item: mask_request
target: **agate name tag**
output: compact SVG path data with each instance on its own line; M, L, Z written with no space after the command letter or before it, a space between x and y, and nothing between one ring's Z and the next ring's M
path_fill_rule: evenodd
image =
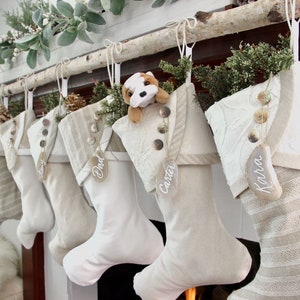
M99 182L103 182L107 176L108 168L107 161L105 157L103 152L100 150L98 150L90 159L91 173L95 180Z
M275 171L273 167L271 159L271 155L269 146L261 144L256 147L251 154L246 164L246 175L248 183L250 188L260 200L276 200L281 197L282 192L282 188L279 182Z
M175 196L177 192L178 180L178 167L174 160L166 160L162 165L161 171L159 173L157 177L156 184L156 190L158 194L164 197L171 197Z

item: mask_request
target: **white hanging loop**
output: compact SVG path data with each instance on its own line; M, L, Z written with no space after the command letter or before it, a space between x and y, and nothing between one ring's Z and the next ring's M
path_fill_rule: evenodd
M121 72L121 64L115 62L114 53L120 54L122 51L122 43L118 42L113 42L107 39L104 42L104 44L107 49L106 53L106 57L107 69L111 87L116 84L120 84Z
M69 77L64 76L64 68L70 61L70 59L68 58L63 58L60 63L59 62L56 66L56 78L59 92L62 97L67 97L68 93L68 83ZM61 83L60 85L60 81L61 79Z
M192 50L196 42L193 43L192 46L188 46L187 42L186 35L187 28L192 29L197 25L197 19L194 17L190 18L186 18L179 22L173 21L167 23L166 27L175 27L176 36L177 46L179 50L181 60L184 56L185 56L192 60ZM187 74L186 79L186 83L190 83L191 81L191 71L188 71ZM182 39L182 44L181 46L179 37L181 31Z
M8 109L8 104L9 100L8 102L9 98L8 96L4 96L2 100L3 102L4 107L7 109Z
M296 1L294 0L285 0L285 6L286 18L288 26L290 30L290 47L293 52L294 58L294 62L298 62L299 60L299 20L297 21L295 17L296 7Z
M179 50L180 56L182 59L184 55L189 56L192 54L192 48L194 47L195 43L190 47L187 46L187 42L186 35L187 28L192 29L197 25L197 19L194 17L188 17L190 18L186 18L181 21L171 21L166 24L166 27L170 28L175 27L176 39L178 48ZM182 36L182 44L180 41L180 32Z
M4 87L6 85L2 84L0 86L0 103L3 104L6 109L8 109L8 96L5 96L3 95Z
M21 84L23 84L24 88L24 102L25 110L33 110L33 92L35 89L36 88L29 89L28 86L28 80L31 75L34 75L34 73L32 73L25 76L25 77L21 79Z

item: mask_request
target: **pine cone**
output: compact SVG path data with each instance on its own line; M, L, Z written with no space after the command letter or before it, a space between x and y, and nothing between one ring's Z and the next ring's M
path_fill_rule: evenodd
M0 124L4 123L5 122L11 118L11 117L8 111L4 105L2 104L0 104Z
M75 111L85 106L86 104L86 102L83 97L78 94L72 93L66 97L65 102L66 109L71 112Z

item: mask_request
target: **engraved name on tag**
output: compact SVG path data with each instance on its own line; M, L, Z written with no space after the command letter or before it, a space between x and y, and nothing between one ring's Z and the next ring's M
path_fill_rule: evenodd
M271 155L269 146L265 145L258 145L253 151L250 156L246 164L246 177L250 188L260 200L276 200L280 197L282 193L282 189L277 177L276 173L273 167L271 159Z
M91 172L94 179L100 182L104 181L107 176L108 168L107 161L105 158L104 153L100 150L99 150L90 158Z
M175 196L177 192L178 180L178 167L174 160L166 160L162 165L162 166L161 170L157 176L156 183L156 190L158 194L164 197L171 197Z

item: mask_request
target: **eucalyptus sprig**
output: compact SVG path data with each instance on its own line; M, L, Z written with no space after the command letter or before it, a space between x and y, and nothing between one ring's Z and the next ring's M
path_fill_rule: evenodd
M103 26L106 22L102 14L108 11L115 15L121 15L126 4L124 0L88 0L87 4L77 1L74 7L69 3L63 0L57 0L56 5L51 4L46 0L38 0L34 1L28 0L20 0L18 10L8 11L3 14L7 24L12 28L0 41L0 64L9 63L13 63L17 55L21 52L27 52L26 61L29 67L35 69L37 62L37 57L39 53L43 53L45 59L49 62L51 54L50 46L53 39L54 35L60 33L57 43L61 46L66 46L71 44L77 39L92 44L93 40L90 38L89 33L103 33ZM155 0L152 4L153 8L162 6L166 3L172 3L178 0ZM142 0L133 0L137 2Z

